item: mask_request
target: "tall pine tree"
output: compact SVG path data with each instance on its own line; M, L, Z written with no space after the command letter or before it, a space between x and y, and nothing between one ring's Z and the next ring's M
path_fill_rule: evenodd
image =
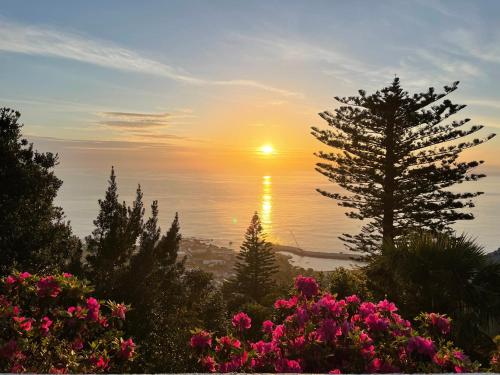
M240 252L237 256L237 261L235 265L236 277L234 281L235 286L238 292L250 297L255 301L259 302L271 291L274 284L273 275L277 272L278 268L271 244L265 240L261 223L256 211L245 234L245 239L240 248Z
M144 211L140 186L137 188L136 197L132 207L127 207L126 202L119 203L115 171L112 167L107 191L104 200L99 200L100 211L94 222L95 228L91 235L86 238L87 261L89 278L95 283L97 291L101 297L110 298L122 298L122 283L128 268L131 257L136 248L137 239L142 231Z
M330 129L312 128L312 133L317 139L336 150L330 153L322 152L315 154L325 161L317 164L316 170L351 194L334 193L318 189L322 195L335 199L340 206L349 208L348 217L366 221L360 233L356 235L344 234L340 237L350 250L360 250L370 253L378 252L383 241L390 243L406 232L416 229L450 232L452 224L458 220L471 220L475 216L463 209L474 207L472 199L482 192L452 192L448 188L458 183L478 180L486 175L470 172L484 161L459 161L461 152L491 139L494 133L482 139L459 140L480 131L484 126L476 125L463 129L470 119L443 123L466 106L454 104L448 99L441 100L457 89L458 82L444 88L443 93L437 93L430 87L427 92L410 95L401 88L399 79L395 78L391 85L369 96L361 89L358 97L334 98L342 104L334 113L326 111L319 114L328 124Z

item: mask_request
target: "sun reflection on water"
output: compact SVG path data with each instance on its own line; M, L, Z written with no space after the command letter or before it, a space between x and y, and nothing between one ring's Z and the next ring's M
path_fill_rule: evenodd
M272 176L263 176L262 181L263 188L262 193L261 214L260 212L261 217L261 221L264 232L268 235L270 234L272 226L272 182Z

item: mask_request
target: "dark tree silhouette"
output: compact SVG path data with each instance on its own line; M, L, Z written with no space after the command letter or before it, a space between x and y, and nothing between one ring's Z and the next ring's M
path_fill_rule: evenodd
M237 261L235 265L236 277L234 281L235 286L239 292L259 302L271 291L274 285L273 277L278 269L273 251L270 243L265 240L259 216L256 212L253 216L245 235L245 239L240 248L240 252L237 256Z
M62 208L55 206L54 200L63 182L55 176L53 169L58 163L58 155L49 152L41 153L33 149L33 145L23 138L19 121L20 113L7 108L0 108L0 272L3 274L13 267L29 272L67 271L69 266L73 271L80 269L82 249L80 240L72 234L69 222L65 222Z
M458 160L460 153L464 150L478 145L492 138L494 133L482 139L460 140L481 130L483 125L474 125L467 129L461 129L470 119L443 124L445 120L466 106L454 104L448 99L438 102L457 89L458 82L444 88L444 92L437 94L432 87L427 92L411 95L401 88L399 79L395 78L391 85L369 96L361 89L358 97L334 98L342 104L334 113L326 111L319 114L332 129L312 128L312 134L320 141L337 150L331 153L321 152L315 154L325 161L317 163L316 170L349 192L348 196L317 189L323 195L337 200L339 205L351 209L346 216L366 221L358 235L343 234L341 238L349 249L373 253L379 251L384 240L390 243L407 231L422 229L437 231L451 231L450 225L459 220L473 220L473 214L462 209L475 206L471 199L483 193L479 192L464 193L452 192L446 189L464 181L474 181L486 175L470 173L484 161L463 162Z
M140 185L137 189L136 199L133 204L132 208L127 207L125 203L118 202L118 195L116 179L114 168L112 168L107 191L104 200L99 200L100 211L94 222L95 228L91 235L86 237L88 276L96 284L96 292L101 296L107 298L122 298L121 284L127 271L131 257L136 248L136 242L142 231L144 210Z

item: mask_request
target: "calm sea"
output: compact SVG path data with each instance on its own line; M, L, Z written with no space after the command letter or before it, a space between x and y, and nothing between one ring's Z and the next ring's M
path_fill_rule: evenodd
M214 240L215 243L237 249L254 211L258 211L269 239L287 245L297 246L307 250L330 252L345 251L338 236L343 233L356 233L361 224L346 217L342 208L338 207L335 202L322 196L315 191L316 186L338 192L340 190L313 172L307 174L287 176L278 175L268 176L182 175L175 174L155 175L142 174L126 175L117 174L120 198L130 203L134 197L136 185L140 182L143 190L145 203L149 205L154 198L159 201L161 228L166 231L175 213L179 212L182 235ZM63 207L75 233L82 238L93 230L92 222L98 211L97 200L104 196L108 175L94 172L59 170L57 175L65 181L57 202ZM476 201L475 220L455 225L457 232L466 232L472 236L490 252L500 247L500 176L489 176L473 186L462 184L460 188L471 188L486 192ZM295 257L294 263L318 269L328 269L339 262Z

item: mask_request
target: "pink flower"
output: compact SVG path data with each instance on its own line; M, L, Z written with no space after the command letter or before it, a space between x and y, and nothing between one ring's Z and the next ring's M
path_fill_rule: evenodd
M232 321L232 325L240 331L248 330L251 326L251 320L249 316L243 312L241 312L235 315L234 314Z
M204 368L209 372L213 373L216 372L216 368L215 365L216 363L213 357L211 356L206 356L201 359L201 363Z
M336 337L341 335L342 333L340 328L337 324L335 320L331 319L325 319L321 322L321 326L318 330L318 337L320 341L327 342L331 342L335 341Z
M20 273L18 278L20 282L24 281L25 279L30 277L32 276L31 274L27 272L22 272L24 273Z
M39 297L44 297L49 296L53 298L57 297L57 296L61 291L61 289L57 281L53 276L48 276L40 279L37 284L37 293Z
M398 310L394 303L390 302L386 299L384 299L377 304L377 306L381 311L394 312Z
M239 340L232 338L228 336L223 336L217 340L218 342L216 346L216 352L219 352L223 350L227 350L225 351L231 350L231 348L233 348L237 349L241 348L241 343Z
M345 298L346 302L352 304L360 304L361 301L359 297L355 295L352 295Z
M379 313L374 313L376 314L371 314L366 317L364 321L365 323L371 331L377 331L375 330L382 331L387 330L387 329L389 325L389 320L385 318L381 317Z
M455 373L461 373L463 372L463 368L459 366L454 366L454 369Z
M74 276L70 273L65 273L67 272L63 273L63 277L66 278L70 278Z
M125 315L127 311L127 309L126 305L122 304L117 304L114 308L112 312L112 316L120 318L120 319L125 320Z
M416 352L433 358L436 351L435 346L432 339L425 338L418 336L414 336L409 339L407 346L407 350L411 353L412 352Z
M83 319L84 317L84 315L83 310L81 306L70 306L67 310L67 312L71 315L69 316L73 316L79 319Z
M444 335L449 334L450 330L450 320L444 316L439 314L434 313L430 313L429 316L432 325L436 327L439 332Z
M95 360L94 361L96 368L103 370L104 370L108 367L109 363L109 358L105 359L101 356L100 355L98 360L93 359Z
M299 362L295 360L291 360L284 358L276 360L275 367L276 372L281 373L301 373L302 369Z
M334 370L330 370L329 373L330 374L341 374L342 372L338 369L332 369Z
M315 279L311 277L304 277L300 275L296 277L295 282L295 287L304 297L309 298L313 296L318 294L319 290L319 287Z
M192 336L190 342L191 347L194 348L203 349L207 347L211 347L212 343L212 339L210 333L205 331L200 331Z
M17 323L18 323L20 328L25 331L30 331L32 327L32 320L24 317L18 317L16 316L12 319Z
M297 296L294 296L288 300L282 299L275 301L274 306L275 309L290 309L296 306L298 301L298 300Z
M88 311L87 318L91 320L97 321L99 318L99 313L100 305L98 301L94 298L93 297L89 297L86 302Z
M5 282L6 280L7 284L10 284L11 285L16 283L16 278L12 276L8 275L10 276L6 277Z
M121 342L120 353L121 357L125 359L129 359L134 355L135 349L135 344L131 338L128 339Z
M262 326L262 330L264 333L271 334L273 330L274 324L272 321L268 320L267 320L263 322Z
M49 328L53 323L53 321L49 318L46 316L42 318L42 322L41 323L40 328L44 335L48 334L49 330Z

